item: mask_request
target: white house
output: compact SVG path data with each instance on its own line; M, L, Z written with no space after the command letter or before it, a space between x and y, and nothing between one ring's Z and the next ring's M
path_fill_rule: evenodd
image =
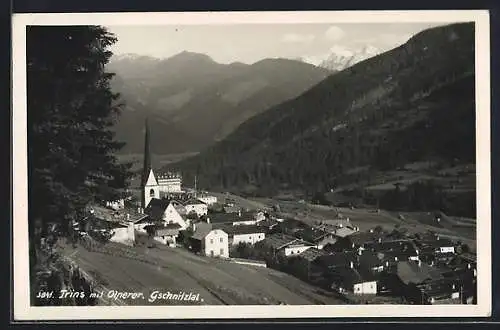
M110 208L114 210L119 210L124 209L125 205L125 200L123 199L118 199L120 200L111 201L107 201L106 203L106 207Z
M265 228L263 227L252 225L240 225L236 226L228 226L223 229L228 233L231 246L232 245L237 245L241 243L254 244L265 239Z
M186 210L186 213L189 214L193 212L197 214L198 218L204 215L207 215L208 211L208 205L200 200L196 199L192 198L194 199L189 199L188 201L184 202L184 206Z
M211 224L205 223L198 223L193 225L194 232L190 240L191 242L191 249L194 251L206 256L214 257L229 258L229 239L228 235L224 230L220 229L213 229Z
M135 242L135 232L134 227L132 223L128 225L120 224L119 226L117 223L116 227L111 230L111 234L110 241L127 245L133 246Z
M175 201L163 199L152 199L147 207L144 212L150 217L152 221L163 222L164 226L166 226L169 224L177 224L180 226L180 230L186 229L189 225L189 221L181 215L182 211L182 206L176 205Z
M201 195L196 198L209 206L214 204L217 203L217 198L216 196L206 195Z
M265 238L263 244L270 246L274 251L283 255L287 257L297 255L313 247L315 245L305 241L291 236L280 234L275 234Z
M360 270L355 268L353 262L351 261L349 266L340 268L335 270L335 274L337 279L331 286L341 293L347 292L351 292L357 295L373 295L377 294L377 281L375 277L372 273L366 272L361 273Z
M176 247L177 245L177 238L179 234L179 230L180 228L178 224L170 224L166 226L167 227L157 229L155 233L154 240L171 247Z

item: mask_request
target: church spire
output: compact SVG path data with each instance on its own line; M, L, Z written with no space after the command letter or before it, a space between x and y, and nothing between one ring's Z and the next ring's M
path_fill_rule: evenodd
M146 117L145 124L145 144L144 155L143 174L141 180L141 187L145 187L148 179L149 174L152 168L151 165L151 161L150 140L150 136L148 120Z

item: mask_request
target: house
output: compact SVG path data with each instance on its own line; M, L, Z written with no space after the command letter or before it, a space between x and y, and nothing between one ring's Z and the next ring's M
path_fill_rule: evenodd
M229 245L237 245L240 243L254 244L265 239L266 228L261 226L253 225L237 225L233 226L226 226L222 229L229 235Z
M209 195L200 195L196 198L199 200L209 206L210 206L217 203L217 197Z
M420 292L413 296L413 300L411 302L418 304L461 304L462 302L463 290L462 285L458 282L453 280L447 279L439 279L434 281L426 282L416 285L416 289Z
M265 219L261 213L257 212L245 212L239 211L235 213L215 213L208 215L206 219L207 223L210 223L214 225L214 227L229 225L255 225L261 221L264 221Z
M135 244L135 232L133 224L127 224L129 225L118 223L114 225L114 227L110 232L111 236L109 239L109 241L123 244L127 245L132 246Z
M280 254L286 257L299 254L310 248L314 247L314 244L309 243L291 236L283 234L275 234L265 238L262 242L262 244L270 247L276 254Z
M184 208L185 206L186 214L189 214L193 212L199 217L202 216L207 215L208 211L208 205L205 203L197 199L191 198L183 203Z
M415 246L411 240L390 240L384 241L380 238L375 242L366 243L363 245L363 249L383 254L385 259L388 260L387 257L396 261L405 261L407 260L418 261L420 252Z
M309 227L311 228L306 228L295 232L295 237L314 244L317 249L322 249L327 244L332 244L336 242L337 238L333 234L318 228L313 228Z
M172 224L168 224L164 227L157 228L155 232L154 239L154 240L171 247L176 247L177 242L176 241L179 234L180 229L180 225L176 223Z
M224 212L227 213L237 213L241 211L241 209L240 208L233 205L229 206L230 205L227 205L223 207Z
M404 297L410 301L421 301L421 293L417 286L424 283L442 279L443 277L439 270L421 261L399 261L392 271L385 274L383 282L383 286L392 292L392 294Z
M364 251L360 249L358 253L357 262L360 268L375 274L382 272L384 269L384 260L381 259L378 253L373 252L369 251Z
M144 212L150 217L152 221L157 222L162 222L165 226L168 224L178 224L182 230L186 229L189 225L189 221L182 216L181 214L185 213L183 206L177 202L173 200L162 199L158 199L154 198L149 203L147 207Z
M441 239L437 235L436 239L430 240L421 240L416 242L420 250L425 253L426 252L434 254L455 254L455 244L451 240L447 239Z
M193 224L193 234L190 239L191 249L195 252L206 256L215 257L229 258L229 239L228 235L223 229L214 229L210 223L199 223Z
M364 272L356 268L352 261L347 268L344 266L331 269L328 277L332 283L331 288L340 293L351 293L357 295L377 295L377 280L374 274L368 272Z
M289 258L287 266L287 271L297 277L304 280L321 284L322 280L322 275L321 268L317 267L314 261L325 254L323 251L314 247L310 247L312 248L306 250L299 254L293 256Z
M110 208L114 210L118 210L126 208L125 207L125 200L123 199L118 199L120 200L108 201L106 203L106 207Z

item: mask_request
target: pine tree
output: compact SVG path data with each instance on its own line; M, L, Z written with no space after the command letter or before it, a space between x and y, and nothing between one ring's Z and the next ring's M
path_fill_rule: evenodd
M127 184L130 174L130 164L120 164L114 155L124 144L116 142L112 128L121 108L118 102L119 95L113 93L110 89L110 80L114 74L106 73L105 66L112 54L108 49L117 39L104 28L95 26L32 26L27 28L27 78L29 163L29 215L31 240L36 240L34 228L35 221L42 224L53 222L60 224L63 232L67 232L71 220L76 218L88 203L94 200L112 199L118 197Z

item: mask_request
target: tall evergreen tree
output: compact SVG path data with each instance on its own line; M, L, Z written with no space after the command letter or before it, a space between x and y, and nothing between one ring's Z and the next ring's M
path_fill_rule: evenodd
M63 231L69 229L68 225L88 203L94 200L112 199L118 197L128 183L130 164L120 164L114 155L124 144L115 141L112 127L120 111L119 96L110 90L110 80L114 74L106 73L105 66L112 54L108 49L117 39L103 27L93 26L29 26L27 30L27 83L28 117L29 215L31 239L36 241L34 224L39 223L56 222L60 224Z

